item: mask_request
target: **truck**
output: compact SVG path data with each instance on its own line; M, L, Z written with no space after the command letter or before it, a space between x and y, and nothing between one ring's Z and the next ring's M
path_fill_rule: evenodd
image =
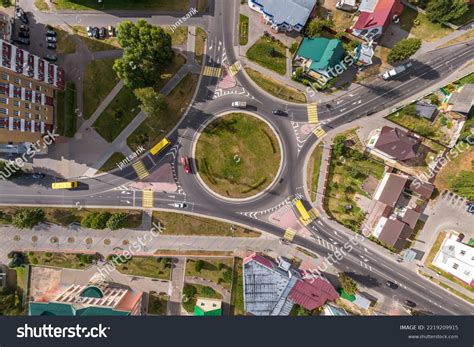
M409 62L408 63L398 66L393 69L386 71L382 76L382 77L384 80L388 80L399 74L403 72L412 66L412 64L413 63Z

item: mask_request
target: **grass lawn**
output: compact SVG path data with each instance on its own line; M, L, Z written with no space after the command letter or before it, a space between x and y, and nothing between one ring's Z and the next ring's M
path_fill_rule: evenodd
M197 0L197 8L198 12L202 12L203 11L207 8L208 4L208 0Z
M233 279L231 295L231 315L245 315L244 303L243 284L243 259L235 257L234 260L234 264Z
M318 186L318 182L320 169L323 150L323 146L318 145L312 153L308 162L307 173L307 181L308 191L310 195L312 201L316 201L316 195L315 191L317 190Z
M55 119L57 130L57 131L60 135L64 135L65 133L65 91L58 91L57 94L57 103L55 115Z
M184 77L181 81L166 98L168 109L163 112L162 116L154 118L149 117L131 134L127 140L127 144L132 148L137 148L140 144L146 148L150 148L163 138L177 123L181 118L192 99L198 80L198 75L191 73Z
M121 161L125 159L125 156L120 152L114 152L109 158L98 170L100 172L106 172L111 171L119 167L116 165L121 162Z
M464 42L474 39L474 31L471 30L458 37L444 43L441 47L444 47L453 45ZM473 14L474 12L474 7L473 9Z
M27 288L27 280L26 276L27 268L22 266L23 267L17 267L15 268L16 274L16 288L22 295Z
M55 4L58 10L148 10L161 11L184 12L189 11L189 0L175 0L171 1L167 0L133 0L135 1L125 0L103 1L99 3L97 0L53 0L52 2Z
M260 233L255 231L243 228L239 226L235 226L233 231L230 230L231 224L212 219L170 212L153 211L153 219L156 224L160 223L160 225L166 228L162 233L164 235L194 235L211 236L244 237L259 237Z
M434 141L447 144L444 140L445 137L443 132L440 130L440 126L438 122L431 122L425 118L410 114L407 114L406 107L398 111L387 116L386 118L391 121L416 133L422 136L430 139Z
M66 82L65 95L65 129L64 134L68 137L74 137L76 131L77 125L76 99L76 89L75 82L71 81Z
M155 293L150 292L148 296L148 306L147 313L150 314L159 315L163 316L166 315L167 302L169 301L169 296L167 295L162 295Z
M453 32L453 30L438 23L433 23L429 21L426 15L419 13L411 8L405 7L400 17L400 24L401 28L410 33L425 41L431 42L439 39ZM420 22L419 26L414 24L415 19L418 19Z
M203 60L203 56L206 42L206 33L202 28L198 27L196 28L195 49L195 60L197 64L201 65Z
M13 6L14 0L1 0L0 3L0 8L8 8L12 6Z
M239 23L239 44L243 46L247 44L248 43L249 25L249 19L247 16L240 14Z
M106 59L102 60L94 60L89 63L85 70L83 83L84 85L84 118L87 119L92 115L102 101L111 91L118 82L119 80L115 72L112 67L115 59ZM97 76L100 76L100 83L97 83Z
M193 297L189 298L187 298L183 296L183 300L182 304L184 309L189 313L193 313L194 312L194 308L198 297L207 298L222 299L222 295L216 292L212 294L203 295L203 290L204 288L208 288L212 290L212 288L196 284L189 284L185 283L184 289L186 290L186 287L194 287L196 292L196 293Z
M379 180L383 177L384 169L384 164L371 157L366 157L362 153L355 149L346 147L344 151L341 159L335 155L332 156L330 164L328 183L326 194L324 201L324 206L329 215L337 221L352 230L359 231L361 223L365 219L366 212L360 208L355 200L355 193L364 195L370 199L371 195L361 189L365 179L371 176ZM354 138L353 130L337 136L349 137ZM348 205L352 207L350 210L345 210Z
M40 11L48 11L49 9L49 7L45 0L35 0L35 7Z
M156 91L160 91L162 87L166 85L166 84L179 70L182 66L186 64L186 58L182 55L179 53L175 53L174 57L170 65L165 68L162 72L159 80L155 82L154 88Z
M82 41L86 44L87 48L92 52L112 50L120 48L117 37L108 37L104 39L89 38L85 27L79 26L72 26L74 33L80 37Z
M255 44L251 46L247 52L247 57L251 60L264 67L274 71L282 75L286 74L286 47L279 41L272 41L262 36Z
M57 45L56 52L59 53L64 53L71 54L75 53L76 49L76 43L71 35L66 31L58 27L55 27L54 30L56 31L57 35Z
M182 45L186 44L188 36L188 27L186 26L180 26L174 31L173 31L168 27L163 27L164 31L171 35L172 43L173 47Z
M474 293L474 288L468 285L454 276L440 269L432 264L438 252L442 245L446 235L446 232L440 232L437 237L427 257L425 262L425 266L435 272L444 277L450 281L459 285L471 292Z
M450 159L446 165L442 167L437 176L434 183L440 192L445 189L448 189L470 200L474 200L474 147L467 144L459 146L458 157L449 156Z
M186 276L197 277L205 279L220 285L230 291L232 283L233 258L201 258L199 259L188 259L186 265ZM196 265L199 260L201 260L203 265L200 271L196 271Z
M109 142L111 142L124 130L140 111L138 98L137 100L132 89L124 86L119 92L92 126L103 138Z
M250 68L245 68L245 70L251 79L261 88L270 94L278 98L288 101L298 103L306 103L306 95L302 92L292 87L284 85L272 78L264 75L258 71L254 70Z
M78 269L87 267L91 262L91 256L88 261L84 262L82 260L81 254L75 253L51 252L28 252L27 255L28 262L33 265L53 266L56 267ZM85 259L87 259L87 255L84 255Z
M155 257L139 257L135 256L124 264L117 265L118 271L124 274L136 276L140 276L168 280L170 279L171 269L171 258L165 257L161 258Z
M217 119L210 123L199 137L196 148L197 169L205 183L214 191L227 197L240 198L251 196L263 190L270 185L277 174L281 158L279 144L275 135L266 123L252 116L241 113L232 113Z

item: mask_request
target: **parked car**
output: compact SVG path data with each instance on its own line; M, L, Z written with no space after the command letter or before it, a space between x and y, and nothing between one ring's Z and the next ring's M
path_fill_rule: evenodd
M44 56L44 59L51 62L54 62L58 60L58 57L55 55L48 55Z
M472 202L468 204L468 208L467 211L472 214L474 214L474 202Z
M116 33L115 27L111 26L109 26L108 29L108 35L112 37L113 37L117 34Z
M25 38L29 38L30 34L29 36L29 32L24 31L20 31L19 33L19 37Z
M55 36L57 35L55 31L51 29L50 29L46 31L46 35L49 36Z
M101 27L99 30L99 37L100 39L104 39L106 37L107 33L106 29L105 27Z
M92 37L97 38L99 38L99 28L95 27L94 27L91 29Z
M33 176L31 176L35 179L41 179L45 178L45 174L38 172L40 173L33 173Z
M88 37L92 37L92 30L93 28L89 26L87 26L86 29Z
M272 112L273 115L284 116L288 116L288 112L284 110L278 109L273 109Z
M56 37L52 36L47 36L46 39L47 42L50 43L56 43L57 41Z
M30 44L30 40L29 38L25 38L19 37L18 39L14 39L11 41L18 43L26 45L29 45Z
M237 108L245 108L247 107L247 103L243 101L236 101L232 102L232 107Z
M56 49L56 44L54 43L48 43L47 48L50 49Z
M23 24L21 24L19 30L22 31L29 32L29 27Z
M17 7L15 11L16 16L22 23L27 24L29 23L28 17L27 16L25 12L24 12L22 8L18 7Z
M171 205L174 207L179 208L185 208L187 205L184 203L175 203Z
M404 303L405 305L413 308L416 307L416 303L412 302L414 301L409 300L405 300Z
M190 169L188 157L184 156L182 157L181 158L181 162L185 171L187 174L191 173L191 169Z

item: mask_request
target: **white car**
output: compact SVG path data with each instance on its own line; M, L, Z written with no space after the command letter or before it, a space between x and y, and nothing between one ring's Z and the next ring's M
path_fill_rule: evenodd
M185 208L186 206L186 204L184 203L176 203L172 204L173 207L180 208Z
M89 26L87 26L86 29L88 37L92 37L92 28Z
M246 108L247 106L246 102L242 101L236 101L232 102L232 107L237 108Z

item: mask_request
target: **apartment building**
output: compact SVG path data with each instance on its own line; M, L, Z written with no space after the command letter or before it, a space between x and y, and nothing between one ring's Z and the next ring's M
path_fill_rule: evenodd
M25 153L31 144L41 140L43 136L54 129L54 98L56 90L64 90L64 71L58 66L15 46L4 40L0 40L0 49L2 53L0 64L0 154L14 154Z

